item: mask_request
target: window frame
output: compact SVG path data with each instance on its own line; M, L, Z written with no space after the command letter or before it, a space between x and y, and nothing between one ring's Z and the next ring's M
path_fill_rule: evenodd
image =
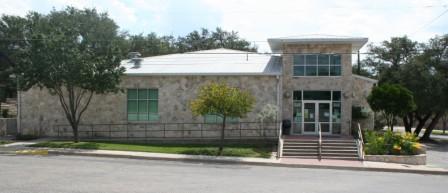
M126 103L126 118L127 122L157 122L160 120L159 111L159 89L157 88L127 88L126 91L126 98L127 96ZM139 101L144 101L147 103L146 106L147 107L146 112L147 110L146 115L147 119L144 120L140 119L140 110ZM137 109L136 113L130 113L129 110L129 101L136 101L137 103L136 107ZM151 112L150 107L151 101L156 101L157 105L157 112ZM132 90L136 90L136 98L134 99L130 99L129 96L129 91ZM146 90L147 94L146 98L142 99L140 99L140 95L139 91L141 90ZM150 90L154 90L158 93L157 94L156 98L151 98ZM133 120L130 120L129 117L130 114L135 115L137 119ZM156 117L155 119L151 119L151 115Z
M292 68L291 66L292 77L308 77L306 78L313 77L339 77L343 76L343 70L342 55L340 54L323 53L317 54L306 53L302 54L293 54L292 57ZM316 64L314 65L307 64L306 56L308 55L315 55L316 57ZM320 55L324 55L328 56L328 65L319 65L319 57ZM325 67L323 66L328 67L328 75L319 75L319 67ZM315 75L307 75L307 71L306 68L309 67L315 67L316 71ZM295 67L299 67L297 68L303 67L303 75L295 75L294 67L295 69ZM303 56L303 64L296 64L295 61L295 57L297 57L298 56ZM339 75L332 75L332 70L330 70L334 67L339 67L340 71ZM339 56L339 58L340 64L333 64L332 61L332 56Z

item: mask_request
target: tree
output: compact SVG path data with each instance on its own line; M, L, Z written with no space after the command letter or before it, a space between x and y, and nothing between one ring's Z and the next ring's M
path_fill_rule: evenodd
M191 110L195 116L203 116L209 114L214 114L222 116L222 124L220 138L220 144L219 148L218 155L221 155L223 149L225 133L226 121L228 117L238 117L242 118L246 116L247 113L251 111L255 102L255 98L249 92L238 89L240 88L230 87L225 84L221 83L211 83L200 88L198 96L195 100L191 101L190 106Z
M437 36L431 39L424 49L422 56L420 57L422 62L430 67L431 73L435 80L432 84L437 88L432 92L431 99L432 100L437 102L432 109L434 116L429 124L426 129L421 139L422 140L429 140L432 131L442 117L448 110L448 73L447 75L448 65L447 61L448 57L448 34L442 36Z
M50 94L57 96L67 119L72 128L75 142L79 142L78 131L78 126L94 95L119 91L118 84L125 69L119 66L122 54L118 45L119 41L118 26L110 19L106 13L99 13L94 9L79 10L72 7L59 11L53 10L47 16L34 12L28 14L26 18L29 22L29 28L25 38L26 45L21 52L22 60L19 64L19 69L23 74L22 89L29 89L33 87L45 88L49 90Z
M24 34L28 32L26 28L27 24L27 20L21 17L15 16L2 15L0 19L0 102L2 102L5 97L12 97L16 90L16 80L9 78L11 74L15 73L15 64L18 59L18 51L25 46L25 42L21 41L24 37Z
M383 84L374 88L370 94L367 99L369 104L373 110L377 112L381 112L384 116L386 120L388 127L393 131L394 120L396 116L402 116L414 110L415 109L415 105L412 94L409 90L399 85Z

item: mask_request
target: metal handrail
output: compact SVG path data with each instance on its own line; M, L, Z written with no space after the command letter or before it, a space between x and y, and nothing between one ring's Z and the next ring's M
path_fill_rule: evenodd
M362 134L362 132L361 128L360 123L357 124L358 128L358 150L359 158L362 160L364 160L364 142Z
M319 123L318 128L319 137L318 144L318 159L321 160L322 154L322 136L321 127L321 123Z

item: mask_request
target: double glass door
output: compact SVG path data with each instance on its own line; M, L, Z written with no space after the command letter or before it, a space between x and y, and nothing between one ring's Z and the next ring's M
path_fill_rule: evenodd
M321 132L324 134L330 134L331 132L330 124L331 122L331 102L317 101L303 101L303 128L303 134L318 134L318 128L321 127Z

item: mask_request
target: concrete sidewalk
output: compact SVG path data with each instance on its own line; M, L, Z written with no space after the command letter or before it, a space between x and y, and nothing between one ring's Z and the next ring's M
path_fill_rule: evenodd
M0 154L40 155L68 155L91 156L100 157L123 158L155 160L178 161L203 162L235 164L258 165L281 167L310 168L335 169L362 171L400 172L405 173L431 174L444 175L448 175L448 169L425 165L410 165L390 163L362 161L336 160L299 159L295 158L283 158L279 159L273 158L269 159L265 158L229 157L223 156L190 155L178 154L155 153L141 152L122 151L100 150L65 149L43 148L32 148L27 146L37 142L17 142L1 146L0 147Z

